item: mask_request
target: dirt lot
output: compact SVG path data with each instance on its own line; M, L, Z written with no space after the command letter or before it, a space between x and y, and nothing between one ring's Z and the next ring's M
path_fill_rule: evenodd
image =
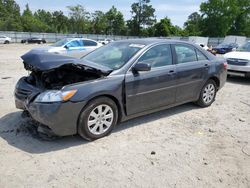
M250 80L242 78L230 78L225 86L218 94L216 102L209 108L202 109L192 104L188 104L129 121L118 126L111 136L90 143L83 141L79 136L72 136L59 139L50 142L41 140L31 133L27 119L21 118L21 111L15 109L13 95L14 85L20 77L27 74L19 57L36 45L22 45L12 44L10 45L0 45L0 187L82 187L250 187Z

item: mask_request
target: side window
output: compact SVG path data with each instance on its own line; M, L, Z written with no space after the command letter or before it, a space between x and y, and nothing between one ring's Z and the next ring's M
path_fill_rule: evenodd
M204 55L198 50L196 50L198 61L208 60L206 59L208 58Z
M77 47L81 46L79 41L77 40L75 40L70 42L66 45L69 47Z
M89 40L83 40L84 47L85 46L97 46L97 43L93 41Z
M195 50L193 47L186 45L181 45L177 44L179 45L175 45L175 49L177 57L177 63L179 64L184 63L197 61L197 58Z
M164 66L168 65L172 65L172 57L170 45L164 44L165 45L160 45L153 47L150 49L139 58L138 62L143 62L151 64L151 68Z

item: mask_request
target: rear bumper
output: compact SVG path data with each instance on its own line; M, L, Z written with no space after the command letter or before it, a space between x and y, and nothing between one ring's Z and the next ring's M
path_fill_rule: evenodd
M55 135L62 136L73 135L77 133L77 128L78 118L81 112L82 108L86 105L86 101L78 102L72 102L70 101L66 102L44 103L38 103L33 101L35 97L31 97L33 92L35 92L37 96L37 91L31 91L30 92L29 96L24 97L15 92L15 101L16 107L20 109L27 110L33 119L42 124L47 126ZM29 85L23 78L18 82L16 90L25 90L22 88L28 88L35 87Z

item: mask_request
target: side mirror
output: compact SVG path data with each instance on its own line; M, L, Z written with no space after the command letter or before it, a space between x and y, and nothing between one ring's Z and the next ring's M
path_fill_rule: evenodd
M145 71L150 71L151 69L151 65L146 63L140 63L140 62L136 64L132 69L132 70L136 72Z
M69 49L69 48L66 44L64 47L65 49Z

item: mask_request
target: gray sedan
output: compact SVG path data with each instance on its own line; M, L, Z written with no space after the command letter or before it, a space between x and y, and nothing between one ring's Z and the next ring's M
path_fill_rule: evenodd
M22 56L26 70L32 72L29 76L21 78L16 86L15 93L15 97L16 107L27 111L33 119L40 123L40 131L61 136L78 134L88 140L94 140L108 135L118 123L132 118L168 108L189 102L194 102L202 107L208 107L214 102L217 92L225 84L227 72L227 65L224 59L219 59L198 46L186 42L158 39L138 39L136 40L127 40L111 43L94 51L81 59L76 59L59 55L47 53L37 53L31 52Z

